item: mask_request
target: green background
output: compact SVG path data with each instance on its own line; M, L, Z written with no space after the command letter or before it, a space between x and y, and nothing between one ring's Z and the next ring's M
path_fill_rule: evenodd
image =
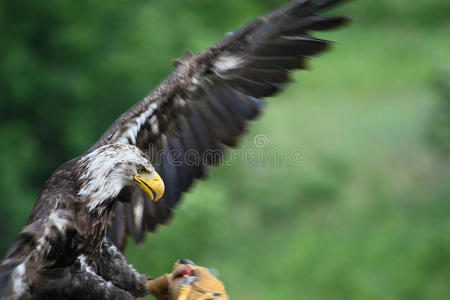
M207 181L199 182L183 200L169 226L163 227L139 248L129 242L125 254L138 270L154 277L168 271L176 258L187 257L202 265L216 268L233 299L446 299L450 293L450 17L450 2L446 0L413 1L407 0L351 1L329 12L355 16L352 26L318 36L338 41L333 50L310 62L311 71L293 73L295 82L277 97L269 99L264 113L242 139L241 148L261 154L262 160L248 162L242 152L227 157L229 163L211 171ZM63 1L0 1L0 256L4 255L12 240L25 224L40 187L58 165L86 150L120 114L137 101L173 70L171 59L182 56L185 49L200 51L244 23L287 2L278 0ZM299 163L282 163L263 158L274 152L288 155L301 154ZM262 134L265 142L263 148L254 144Z

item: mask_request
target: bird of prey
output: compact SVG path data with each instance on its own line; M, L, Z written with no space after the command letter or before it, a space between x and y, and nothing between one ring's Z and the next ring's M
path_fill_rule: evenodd
M225 146L234 146L247 123L260 112L264 97L272 96L289 81L289 72L294 69L304 69L306 60L326 49L331 42L311 36L311 31L334 29L349 20L343 16L320 16L318 12L341 1L338 0L296 0L269 14L258 18L226 36L210 48L175 61L175 71L150 93L118 118L100 139L85 153L59 166L42 188L27 224L17 238L0 265L0 298L23 299L110 299L133 298L146 295L146 276L140 274L127 263L121 252L127 235L141 243L146 231L154 231L158 224L164 224L183 193L190 188L194 179L202 178L207 168L220 160Z

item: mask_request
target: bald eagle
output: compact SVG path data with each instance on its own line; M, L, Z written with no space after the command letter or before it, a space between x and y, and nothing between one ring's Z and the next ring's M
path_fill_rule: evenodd
M345 16L319 16L317 12L341 1L335 0L298 0L253 21L232 33L211 47L197 54L190 54L174 63L176 68L160 85L118 118L99 140L85 153L61 165L45 183L39 195L27 224L16 239L0 266L0 298L6 298L117 299L143 296L148 293L145 284L148 278L135 270L126 262L122 252L126 236L130 236L138 243L142 241L146 231L154 231L158 224L164 224L183 193L189 189L195 179L202 178L208 166L216 164L223 154L224 146L234 146L247 123L259 113L263 103L261 98L271 96L289 81L289 72L294 69L305 69L305 60L327 49L331 42L313 37L309 32L337 28L348 20Z

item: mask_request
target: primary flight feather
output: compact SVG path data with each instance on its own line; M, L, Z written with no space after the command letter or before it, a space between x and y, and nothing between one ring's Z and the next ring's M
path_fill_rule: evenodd
M127 263L121 252L127 235L141 243L146 231L152 231L160 224L164 224L183 193L189 189L195 179L203 176L207 167L215 164L221 159L225 146L234 146L247 123L259 113L263 103L262 98L271 96L289 81L289 72L294 69L304 69L306 60L326 49L331 42L311 36L311 31L332 29L344 24L348 19L342 16L318 16L317 12L341 1L335 0L299 0L291 3L238 29L213 46L197 54L190 54L175 62L176 70L163 81L159 86L117 119L99 140L84 154L60 166L48 180L39 195L28 222L0 265L0 297L17 299L77 298L82 294L84 299L130 298L147 295L146 276L140 274Z

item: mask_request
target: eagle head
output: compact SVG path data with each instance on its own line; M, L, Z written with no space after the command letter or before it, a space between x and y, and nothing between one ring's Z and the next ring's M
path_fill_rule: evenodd
M149 161L146 155L138 148L134 146L125 144L113 144L99 147L93 151L81 157L79 163L80 176L79 177L81 187L77 196L88 199L87 205L89 209L93 209L116 197L123 188L127 186L136 186L142 189L150 199L156 202L161 198L164 192L164 184L161 178Z

